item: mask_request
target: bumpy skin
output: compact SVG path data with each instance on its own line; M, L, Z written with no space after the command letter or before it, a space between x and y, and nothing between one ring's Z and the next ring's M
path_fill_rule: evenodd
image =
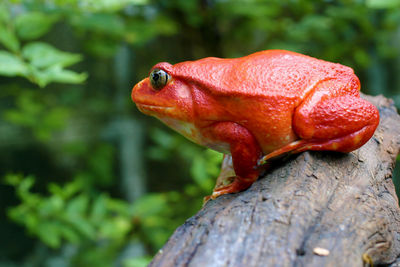
M164 62L156 65L151 69L162 69L172 77L166 86L160 90L155 90L147 78L138 83L132 90L132 98L142 112L156 117L194 142L212 148L225 154L222 170L211 198L227 193L237 192L246 189L258 178L261 164L265 166L269 159L289 153L296 153L307 150L329 150L347 152L357 149L371 138L379 122L379 115L377 109L359 96L360 85L359 80L351 68L292 52L280 50L267 50L236 59L205 58L200 60L184 62L174 65Z

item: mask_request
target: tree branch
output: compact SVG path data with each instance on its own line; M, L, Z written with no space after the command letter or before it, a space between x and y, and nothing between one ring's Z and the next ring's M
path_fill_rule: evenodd
M363 96L379 108L381 119L380 124L373 138L361 148L348 154L341 154L330 152L305 152L291 157L288 161L279 163L249 189L237 194L225 195L207 203L205 207L179 227L161 250L157 254L149 266L339 266L361 266L371 259L375 263L392 263L400 253L400 210L391 177L400 144L400 118L391 101L381 96L375 97Z

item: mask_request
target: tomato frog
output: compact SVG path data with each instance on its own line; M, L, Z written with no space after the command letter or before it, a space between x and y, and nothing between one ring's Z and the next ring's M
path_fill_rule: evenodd
M379 123L379 113L375 106L360 97L360 82L351 68L293 52L281 50L266 50L239 58L225 59L212 57L179 63L174 65L164 62L156 64L151 70L149 76L134 86L131 96L140 111L148 115L154 116L170 127L196 143L218 151L224 154L221 171L211 197L213 199L224 194L237 192L247 189L258 177L264 166L268 166L271 159L284 155L310 150L327 150L343 152L350 152L365 144L372 136Z

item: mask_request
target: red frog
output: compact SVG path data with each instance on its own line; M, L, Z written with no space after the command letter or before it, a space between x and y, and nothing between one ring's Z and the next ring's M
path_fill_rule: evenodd
M225 59L212 57L179 63L174 65L164 62L156 64L152 69L149 76L134 86L131 97L140 111L148 115L155 116L167 125L196 143L224 153L222 168L211 197L213 199L223 194L237 192L247 189L258 177L262 168L270 159L290 153L297 153L308 150L327 150L343 152L350 152L365 144L372 136L379 123L379 113L375 106L360 98L360 82L351 68L293 52L281 50L265 50L241 58Z

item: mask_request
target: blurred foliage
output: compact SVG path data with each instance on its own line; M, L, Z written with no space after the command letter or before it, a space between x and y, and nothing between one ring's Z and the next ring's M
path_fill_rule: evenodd
M81 180L77 179L62 186L52 183L48 185L49 196L43 196L37 193L32 193L31 190L36 180L32 176L24 177L20 175L10 174L5 177L6 183L16 188L16 193L21 202L18 206L9 209L9 217L13 220L25 226L29 232L36 236L47 245L53 248L60 247L63 240L76 244L86 241L97 241L104 239L120 242L125 238L132 227L130 219L132 215L131 209L127 203L111 198L108 196L100 193L93 196L82 190Z
M360 78L364 92L389 96L400 106L400 25L400 0L330 0L322 1L300 0L283 1L239 0L4 0L0 4L0 146L3 152L0 156L0 172L4 177L0 189L0 234L5 242L0 242L0 265L19 266L145 266L176 228L202 207L202 197L211 193L222 157L219 153L196 146L151 118L139 114L129 97L132 86L146 75L153 64L162 61L174 63L208 56L235 57L266 49L288 49L353 67ZM129 184L133 179L141 194L134 195Z
M86 79L86 73L79 74L64 68L81 61L81 56L76 54L61 51L47 43L30 41L36 39L46 34L51 28L57 18L56 16L47 16L46 14L33 11L24 13L15 17L11 16L9 8L5 2L0 5L0 41L8 51L4 50L0 51L0 74L7 76L22 76L37 84L42 87L51 82L80 83Z

